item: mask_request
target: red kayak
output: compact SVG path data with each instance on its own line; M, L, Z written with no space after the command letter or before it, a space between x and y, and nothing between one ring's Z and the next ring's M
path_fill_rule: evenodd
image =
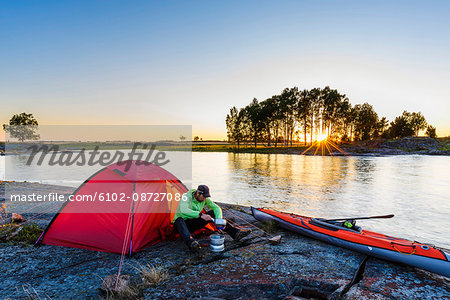
M282 228L313 238L371 256L387 260L406 264L448 277L450 277L450 255L430 245L365 230L355 226L348 228L342 226L344 222L337 222L331 223L323 219L307 217L293 214L280 212L270 209L256 208L252 207L253 216L260 221L277 221Z

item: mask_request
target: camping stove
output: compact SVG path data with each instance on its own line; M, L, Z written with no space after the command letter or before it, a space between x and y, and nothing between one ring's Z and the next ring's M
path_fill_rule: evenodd
M224 251L224 236L220 234L214 234L210 235L210 250L213 252L220 252Z

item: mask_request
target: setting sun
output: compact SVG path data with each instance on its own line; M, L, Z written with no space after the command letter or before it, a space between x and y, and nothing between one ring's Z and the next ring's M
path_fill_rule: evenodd
M328 135L326 134L319 134L317 137L317 141L320 142L325 141L328 137Z

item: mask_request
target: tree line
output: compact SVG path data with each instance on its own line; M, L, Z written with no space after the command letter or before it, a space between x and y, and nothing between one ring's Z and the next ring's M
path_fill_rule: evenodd
M294 141L302 140L306 144L311 143L323 137L337 141L362 141L381 137L386 138L395 138L416 135L422 130L427 129L426 134L432 137L436 137L436 128L427 124L425 117L419 112L405 112L390 123L385 117L380 118L373 108L369 103L359 104L353 106L346 95L341 93L327 86L324 88L317 88L300 90L296 87L284 89L279 95L275 95L265 100L260 102L255 98L246 106L240 109L232 107L226 117L226 122L228 141L236 145L249 144L265 143L269 146L276 146L280 144L285 146L292 145Z

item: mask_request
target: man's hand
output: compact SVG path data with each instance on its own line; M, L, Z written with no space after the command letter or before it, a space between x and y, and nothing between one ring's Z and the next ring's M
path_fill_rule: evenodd
M213 219L210 215L206 214L202 214L201 217L204 221L209 222L209 221L213 221Z

